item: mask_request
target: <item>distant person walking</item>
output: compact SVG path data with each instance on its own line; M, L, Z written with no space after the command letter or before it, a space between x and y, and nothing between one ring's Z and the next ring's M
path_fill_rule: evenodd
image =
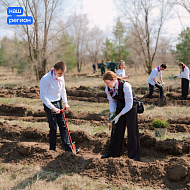
M94 62L92 66L93 68L93 73L96 73L96 66Z
M109 67L111 71L116 72L115 70L116 70L117 65L114 61L113 59L110 63Z
M126 66L124 61L120 61L119 65L118 66L118 70L116 71L116 75L120 77L121 77L122 80L127 79L129 78L128 74L126 77L125 72Z
M110 62L109 60L107 63L107 68L109 71L110 66L109 68Z
M185 100L187 100L188 93L189 87L189 69L184 63L180 62L178 65L180 69L181 69L180 74L179 74L173 77L176 78L181 78L182 95L182 99Z
M98 69L101 70L101 63L97 63Z
M61 109L65 110L69 110L69 105L68 105L64 79L63 75L66 70L66 65L62 62L57 62L51 70L51 71L46 74L41 78L40 83L40 99L42 100L44 107L44 109L47 115L50 130L49 131L49 136L50 150L56 151L56 141L57 125L58 123L61 138L63 146L65 150L65 151L69 151L72 152L70 142L63 115L61 111ZM62 105L62 100L63 102L63 108Z
M101 72L102 77L103 75L104 74L106 69L106 65L102 59L102 62L100 66Z
M149 93L148 98L151 98L152 95L154 90L154 86L156 86L160 91L160 99L164 99L163 89L162 86L164 86L164 83L162 79L162 71L166 69L167 68L165 64L162 64L162 65L155 68L154 68L150 74L149 78L147 83L149 84ZM161 82L161 84L157 81L157 77L159 77Z

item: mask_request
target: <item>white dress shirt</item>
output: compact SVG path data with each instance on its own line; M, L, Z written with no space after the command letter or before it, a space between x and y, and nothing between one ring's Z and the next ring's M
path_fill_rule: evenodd
M157 68L154 68L150 74L149 78L147 83L152 85L155 86L155 82L152 80L155 78L157 82L157 77L162 77L162 71L160 70L156 67ZM160 69L160 66L159 67Z
M125 77L125 69L121 70L122 69L118 69L116 72L116 76L117 75L121 77Z
M40 98L45 105L50 109L55 108L55 107L51 102L57 101L61 99L62 97L63 103L67 103L67 97L66 93L64 77L62 76L58 78L57 79L53 71L51 75L51 71L49 72L41 78L40 83Z
M185 79L189 80L189 69L186 65L183 71L182 68L180 74L176 75L178 78L187 78Z
M127 82L125 82L123 86L124 97L125 101L125 107L122 109L121 114L124 114L131 110L131 109L133 105L133 97L131 85ZM115 112L116 106L117 108L117 101L112 98L108 90L108 88L106 85L105 91L107 95L107 97L109 101L109 106L110 112ZM118 93L118 81L116 81L116 85L115 87L117 95Z

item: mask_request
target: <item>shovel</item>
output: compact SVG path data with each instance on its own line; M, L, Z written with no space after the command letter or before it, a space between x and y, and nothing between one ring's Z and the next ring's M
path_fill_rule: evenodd
M69 130L67 124L65 117L65 113L64 115L63 109L61 110L63 115L66 126L67 131L69 136L70 143L72 151L74 151L74 153L78 154L79 153L79 149L76 149L75 142L72 142L72 141Z

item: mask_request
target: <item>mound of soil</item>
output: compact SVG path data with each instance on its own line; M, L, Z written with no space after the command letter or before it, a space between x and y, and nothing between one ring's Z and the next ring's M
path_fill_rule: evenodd
M105 86L100 86L92 88L84 86L80 86L79 88L74 87L67 89L67 91L68 99L73 100L101 103L108 102L107 97L105 91ZM39 99L39 87L37 86L29 88L24 86L25 87L17 88L9 88L11 87L5 88L0 88L0 97L7 97L5 98L11 97L15 97L32 98ZM181 94L181 89L175 88L170 88L170 87L165 90L169 93L166 94L167 105L175 105L190 106L190 96L189 94L188 100L184 101L180 100ZM143 100L144 104L153 104L159 106L163 106L159 101L159 93L157 89L155 89L154 93L151 99L146 98L148 93L149 93L148 87L146 88L134 88L133 91L137 94L142 94L144 95Z
M7 104L9 105L3 104L1 104L0 107L0 111L5 113L17 115L22 116L26 116L27 114L27 108L23 106L16 106L12 104Z
M100 159L101 154L106 151L109 141L109 136L105 133L98 133L93 136L89 136L85 131L71 131L72 140L76 142L76 146L80 149L80 154L76 155L70 152L64 152L61 148L60 144L58 142L58 152L49 151L49 145L47 136L47 132L42 131L30 128L23 128L16 125L12 126L5 122L2 123L0 123L0 160L7 163L38 164L45 170L63 173L75 173L88 176L95 179L102 177L108 182L114 183L119 185L124 182L138 185L142 187L147 185L156 188L163 188L176 189L188 188L188 184L190 179L190 157L189 152L190 144L190 140L180 141L174 140L174 139L162 141L158 141L148 133L144 133L140 134L141 152L141 156L142 162L136 162L128 158L127 157L127 138L124 139L122 154L121 158L116 158ZM172 158L167 159L168 155ZM172 155L179 156L181 157L175 157ZM146 163L142 161L146 159Z
M0 138L3 140L20 141L27 141L44 142L48 142L48 137L47 139L48 133L49 132L45 132L31 127L23 128L17 125L12 125L8 124L5 120L5 122L0 122Z

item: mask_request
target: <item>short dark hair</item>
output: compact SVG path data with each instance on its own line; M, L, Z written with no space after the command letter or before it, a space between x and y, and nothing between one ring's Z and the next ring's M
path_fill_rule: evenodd
M166 64L161 64L161 67L165 69L167 68Z
M66 64L65 66L64 62L60 61L54 64L54 68L55 70L59 70L59 69L64 72L66 71Z

